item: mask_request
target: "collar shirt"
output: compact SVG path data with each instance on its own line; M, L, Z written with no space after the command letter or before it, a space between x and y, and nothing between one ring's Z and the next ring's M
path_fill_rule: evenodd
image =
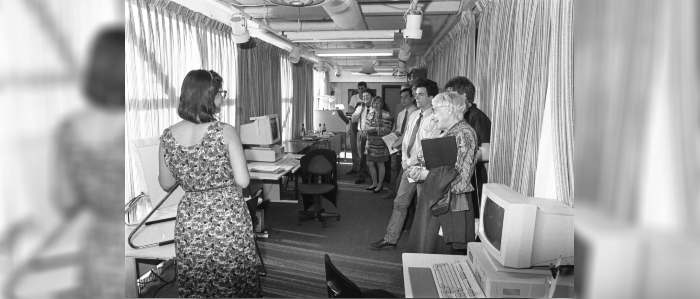
M418 109L415 105L411 105L407 108L405 108L399 112L397 116L397 120L395 123L393 132L397 133L401 133L401 130L403 126L404 122L408 121L412 113ZM403 133L405 135L408 130L408 125L407 123ZM406 111L408 111L407 115Z
M411 114L410 113L409 122L404 133L408 135L404 137L402 144L402 150L405 154L409 149L409 145L412 133L419 117L422 115L420 126L417 131L415 141L413 145L410 149L410 155L402 155L402 161L407 161L408 165L418 165L422 159L422 146L420 140L425 139L434 138L440 135L440 131L437 127L437 123L432 121L431 122L432 109L428 109L425 111L418 109Z
M368 114L373 113L374 110L367 107L366 106L360 117L358 121L358 130L360 131L364 130L368 123L367 121L368 115Z

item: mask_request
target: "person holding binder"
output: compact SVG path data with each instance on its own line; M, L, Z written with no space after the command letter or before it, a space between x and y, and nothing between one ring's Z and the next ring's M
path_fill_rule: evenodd
M450 198L448 212L435 217L431 212L430 199L425 197L420 193L417 201L416 214L409 240L407 252L416 253L438 253L438 232L442 226L445 243L452 243L452 250L466 250L468 242L475 241L474 217L476 212L472 200L475 189L471 182L471 178L474 172L477 144L477 136L475 130L465 121L463 116L467 106L465 99L456 93L447 92L436 95L432 101L432 121L436 123L437 129L444 131L439 137L454 136L457 149L457 155L454 169L459 173L455 179L451 181L449 194ZM424 167L424 155L429 155L437 153L420 152L417 158L421 162L406 169L406 176L414 181L423 182L431 171ZM427 191L434 187L427 184L422 188Z

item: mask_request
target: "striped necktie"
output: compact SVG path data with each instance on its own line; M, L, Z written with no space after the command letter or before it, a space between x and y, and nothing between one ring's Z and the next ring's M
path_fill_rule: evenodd
M415 142L416 137L418 129L420 126L423 114L423 112L421 112L418 119L416 124L413 129L411 134L411 138L408 145L408 150L407 154L410 159L411 156L411 150Z

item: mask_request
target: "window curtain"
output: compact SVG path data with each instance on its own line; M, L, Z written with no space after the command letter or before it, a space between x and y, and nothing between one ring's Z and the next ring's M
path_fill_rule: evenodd
M563 0L553 3L551 14L552 15L550 60L549 79L549 89L547 100L551 106L551 115L554 170L555 174L555 184L557 199L574 208L574 148L573 85L573 5L572 0Z
M271 114L281 115L282 103L282 92L281 59L287 57L288 53L276 47L257 38L252 37L249 41L243 44L238 44L238 67L239 71L237 79L237 99L241 99L237 112L239 122L236 126L250 122L250 117ZM285 127L281 126L282 132L282 136L285 136Z
M293 131L292 136L300 136L301 124L303 124L308 132L314 130L313 121L313 103L315 98L314 91L314 77L313 62L312 62L303 58L296 64L292 64L292 73L294 85L293 92L292 118L294 121L291 127Z
M658 74L666 72L664 58L658 56L659 47L667 43L666 36L681 27L666 30L661 22L665 14L664 8L671 6L653 1L577 1L575 10L577 17L575 21L576 55L575 97L579 103L576 108L576 118L584 120L586 126L577 126L575 132L576 138L575 175L577 184L576 195L580 204L622 221L635 222L639 209L641 182L645 159L644 150L650 131L649 109L657 87L665 83L656 80ZM661 205L668 199L660 198L657 204ZM691 62L683 59L682 64L687 64ZM673 101L678 99L671 97L667 100ZM697 186L697 181L692 181L693 186ZM698 110L690 111L696 115Z
M282 104L281 126L285 128L294 128L293 123L295 119L293 116L294 99L293 95L294 85L292 71L292 64L289 60L287 55L283 55L280 61L282 92ZM282 137L283 142L294 139L300 129L290 129L284 131Z
M160 136L164 129L181 120L176 113L181 83L188 71L196 69L211 69L220 74L224 80L223 88L229 90L229 98L223 103L220 118L224 122L235 123L235 97L235 86L236 52L235 45L230 37L230 27L168 0L126 0L126 25L127 43L125 51L126 57L126 91L127 101L126 124L127 129L126 136L127 141ZM138 184L130 150L124 159L127 164L126 182L127 200L142 190L134 190Z
M477 98L481 98L482 102L481 108L491 119L493 126L489 170L489 181L507 185L517 192L529 196L533 196L541 128L547 90L550 58L550 38L552 23L552 2L536 0L526 1L492 1L484 5L484 11L480 21L477 57L477 76L476 80Z
M474 39L476 30L475 17L471 11L466 11L461 13L460 20L458 24L443 38L441 42L434 46L425 53L418 66L427 68L427 77L438 83L438 86L442 88L450 78L457 76L464 76L472 78L469 74L469 70L475 65L475 50L476 44Z

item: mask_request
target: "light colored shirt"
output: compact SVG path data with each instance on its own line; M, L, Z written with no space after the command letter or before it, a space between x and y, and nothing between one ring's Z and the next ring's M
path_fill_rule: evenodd
M369 111L374 111L374 109L372 108L365 108L361 115L359 116L358 125L358 131L360 131L364 130L368 123L367 120ZM360 109L358 110L362 110L364 109Z
M402 157L402 161L406 161L409 166L414 165L418 165L422 159L422 146L420 141L423 139L434 138L440 135L440 131L437 127L437 123L432 121L431 122L432 109L428 109L424 112L419 109L409 115L409 121L407 124L402 144L402 152L407 153L409 144L413 130L421 113L423 114L420 125L416 134L415 142L410 150L410 155L404 154Z
M365 105L366 106L359 106L356 108L355 109L354 113L353 113L351 118L352 122L359 122L361 115L366 109L367 111L367 106ZM364 107L364 110L363 108Z
M403 123L408 120L409 116L415 111L418 109L415 105L411 105L407 108L405 108L399 112L397 116L397 120L394 125L393 132L397 133L397 136L400 133L403 126ZM405 135L408 130L408 123L404 129L403 135L404 134ZM408 111L408 114L406 114L406 111Z

